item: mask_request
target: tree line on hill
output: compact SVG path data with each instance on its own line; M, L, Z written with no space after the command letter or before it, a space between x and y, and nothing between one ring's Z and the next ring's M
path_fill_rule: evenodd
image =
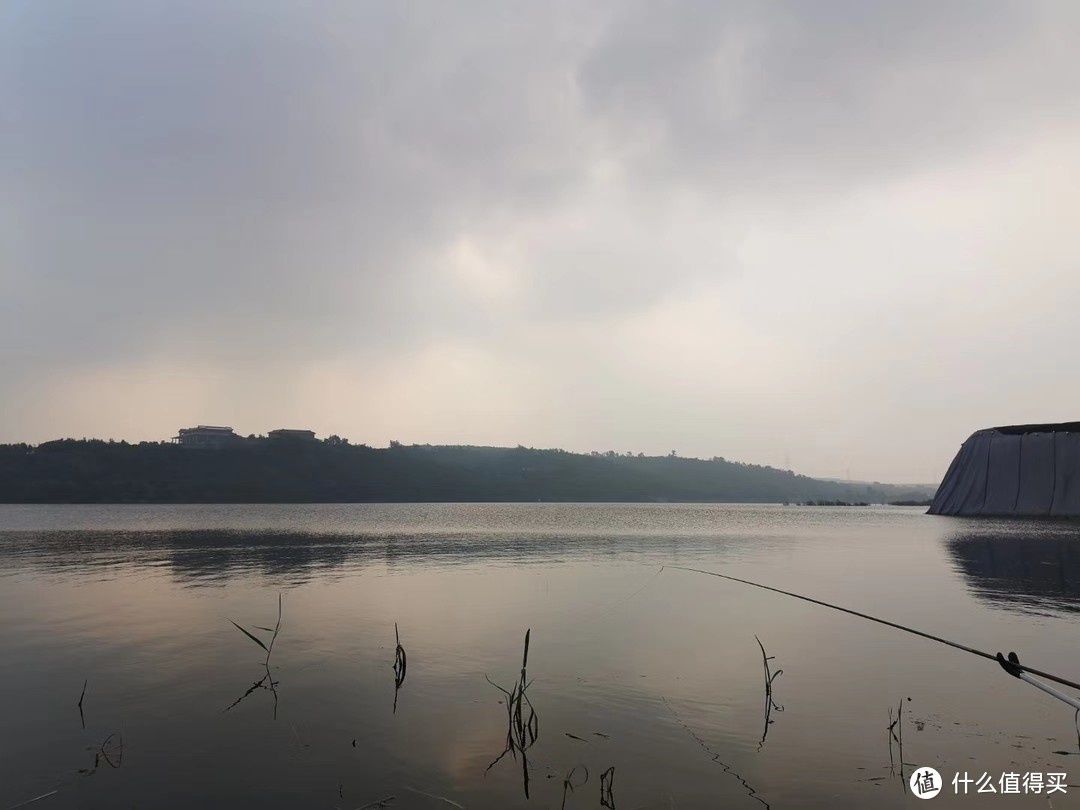
M710 460L612 452L583 454L551 449L434 445L405 445L395 441L387 448L373 448L333 436L321 441L287 441L256 438L221 447L196 449L168 443L60 439L35 446L24 444L0 445L0 503L276 503L347 502L735 502L764 503L920 501L932 495L931 488L823 481L784 470L714 458Z

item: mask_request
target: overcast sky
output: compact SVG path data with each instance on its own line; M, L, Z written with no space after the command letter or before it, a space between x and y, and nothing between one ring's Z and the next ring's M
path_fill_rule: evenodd
M64 436L162 440L195 423L228 424L245 434L292 426L366 442L494 444L728 457L822 476L937 482L963 438L991 424L1080 419L1080 48L1080 2L625 2L202 2L13 0L0 9L0 441L41 441Z

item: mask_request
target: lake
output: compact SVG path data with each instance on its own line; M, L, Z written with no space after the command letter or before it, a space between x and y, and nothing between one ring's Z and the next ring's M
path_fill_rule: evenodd
M915 765L997 781L1003 773L1063 773L1080 785L1078 737L1073 710L975 656L816 605L672 566L711 570L829 601L993 652L1016 650L1023 662L1074 680L1080 678L1080 542L1075 524L965 520L925 516L920 509L716 505L416 504L410 505L138 506L0 506L0 810L34 799L31 808L418 808L797 808L922 806L906 782ZM521 670L526 629L530 634L522 728L509 722L505 696L489 679L510 692ZM1063 807L1080 801L1080 786L1064 793L992 797L1008 807ZM973 782L966 797L947 787L934 801L951 807L988 801ZM281 624L270 656L231 621L269 645L281 596ZM397 686L395 623L408 658L404 680ZM773 695L767 700L764 658L756 635L769 657Z

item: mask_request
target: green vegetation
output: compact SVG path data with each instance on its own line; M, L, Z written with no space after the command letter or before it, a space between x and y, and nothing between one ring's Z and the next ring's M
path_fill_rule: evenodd
M0 445L0 503L272 503L359 502L776 502L840 501L847 503L922 500L932 493L926 488L822 481L783 470L723 460L608 453L577 454L559 450L457 446L405 445L395 441L385 449L350 444L335 436L332 440L304 442L247 439L226 447L199 449L164 443L139 443L65 439L37 445Z

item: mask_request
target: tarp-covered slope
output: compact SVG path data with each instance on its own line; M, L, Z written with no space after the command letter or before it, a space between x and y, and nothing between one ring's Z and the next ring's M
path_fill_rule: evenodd
M976 516L1080 516L1080 422L1056 424L1012 426L979 430L966 440L950 466L929 509L930 514Z

